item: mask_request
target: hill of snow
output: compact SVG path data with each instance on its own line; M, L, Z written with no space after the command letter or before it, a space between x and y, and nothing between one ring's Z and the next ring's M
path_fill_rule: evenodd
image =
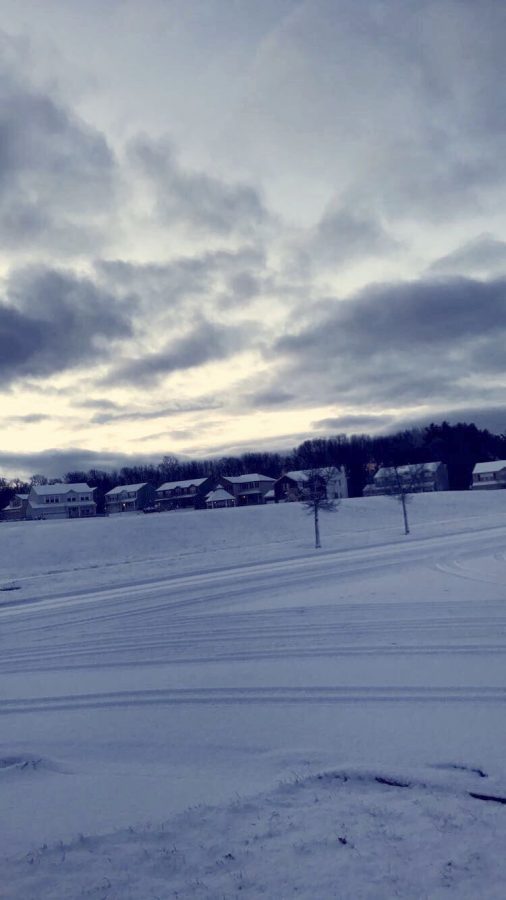
M1 897L11 900L87 897L122 898L342 897L346 898L503 897L506 868L499 846L506 815L506 665L506 493L421 495L409 506L412 534L403 536L401 511L395 501L382 497L343 501L338 512L322 517L323 551L312 550L312 521L298 505L133 516L94 520L0 524L0 828L3 836Z

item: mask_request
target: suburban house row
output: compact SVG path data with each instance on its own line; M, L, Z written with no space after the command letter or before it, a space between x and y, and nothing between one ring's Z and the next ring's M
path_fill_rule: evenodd
M234 476L224 476L166 482L157 489L147 483L116 486L105 495L105 512L110 515L128 512L177 510L182 509L209 509L297 501L303 500L307 492L308 471L292 471L283 473L278 479L257 473ZM2 511L1 518L8 521L27 519L85 518L97 515L93 488L84 483L69 484L33 485L28 494L18 493ZM364 497L392 493L399 481L406 491L412 493L448 490L448 474L445 464L438 462L404 466L395 469L382 467L376 472L372 481L364 490ZM476 490L506 489L506 460L477 463L474 468L471 489ZM343 467L335 467L330 478L326 469L319 470L325 475L327 499L339 499L348 497L346 474Z
M156 489L149 483L122 485L113 488L105 496L105 514L110 515L131 512L165 511L187 509L209 509L255 505L303 500L307 493L308 473L303 471L284 472L278 479L257 473L166 482ZM93 495L95 489L84 483L72 484L33 485L28 494L16 494L2 512L3 520L21 520L75 518L96 516L96 505ZM320 477L328 499L340 499L348 496L347 482L344 467L330 470L322 469Z

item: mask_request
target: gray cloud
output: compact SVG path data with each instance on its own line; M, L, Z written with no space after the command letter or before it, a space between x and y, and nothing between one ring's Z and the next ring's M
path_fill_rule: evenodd
M405 417L397 421L395 430L403 428L425 427L432 423L438 423L446 421L453 425L459 423L474 423L479 429L486 429L495 434L506 434L506 406L489 406L485 403L479 406L469 406L463 405L457 408L441 407L428 414L418 417Z
M434 261L430 267L430 271L437 273L450 274L483 274L487 275L506 272L506 242L495 238L490 234L483 234L467 242L452 252Z
M0 234L4 248L13 253L54 249L63 254L86 252L105 239L104 212L109 210L115 195L117 174L115 159L103 135L87 125L54 98L32 87L21 73L26 69L26 59L21 60L12 52L14 40L0 33L0 186Z
M132 312L131 303L126 300L120 301L109 293L100 289L89 279L64 271L40 268L28 268L12 273L7 284L5 299L0 302L0 382L7 384L17 379L29 376L46 376L72 368L89 361L93 363L107 355L110 342L131 335L130 317Z
M103 412L97 412L90 421L94 424L109 424L119 422L136 421L141 422L170 417L190 412L199 412L221 408L222 404L212 398L206 398L201 400L187 401L177 401L156 409L139 410L135 408L112 404L110 410L106 405Z
M54 420L54 417L46 414L40 414L32 413L34 414L18 415L9 415L8 419L5 420L6 424L13 425L22 425L37 424L44 421Z
M459 278L371 286L349 300L320 306L318 320L295 333L282 336L267 353L278 369L269 389L280 390L287 382L303 403L309 399L314 403L355 402L395 407L445 400L449 403L478 400L479 391L487 391L493 403L493 385L487 381L506 365L506 280L483 282Z
M241 406L245 404L250 408L256 408L285 407L293 401L297 401L297 396L281 387L268 387L252 393L241 396L239 402Z
M107 471L113 471L125 466L145 464L155 464L160 463L163 453L151 454L130 454L94 451L80 448L69 448L63 450L59 448L52 448L40 452L20 453L0 452L0 472L3 476L12 478L17 476L26 478L35 473L44 475L49 478L62 478L67 472L78 471L86 472L92 469Z
M262 249L256 246L246 245L234 250L221 250L176 258L167 262L139 264L123 260L97 260L94 266L98 276L109 288L134 291L144 306L154 311L172 310L183 307L187 310L193 307L200 311L206 305L218 304L230 306L243 305L259 291L265 276L266 259Z
M379 220L370 214L332 206L324 214L316 226L308 231L303 238L297 242L295 253L298 266L314 267L316 272L322 266L341 269L346 265L354 263L358 260L394 252L398 248L398 244L387 232Z
M250 325L232 326L218 325L201 318L190 331L178 338L170 340L161 351L125 361L114 367L103 382L108 384L129 383L137 383L148 384L153 383L176 371L182 371L203 365L209 362L223 360L232 356L241 350L256 330Z
M348 355L360 352L383 356L389 349L399 353L411 353L413 349L443 345L451 350L461 340L474 340L478 335L497 336L497 329L506 330L506 280L483 282L462 278L445 279L377 285L366 288L349 301L336 302L319 323L298 334L282 337L275 346L276 351L293 353L323 350L328 354L337 350Z
M243 97L242 117L235 119L227 135L231 156L235 151L234 132L243 132L239 153L280 179L288 170L289 184L300 182L309 196L312 188L324 184L345 210L365 210L375 219L443 222L466 213L478 214L504 196L503 166L505 133L504 104L506 65L503 49L506 15L502 4L492 0L477 5L473 0L422 0L416 3L394 0L379 4L371 0L317 0L298 4L262 46ZM308 160L315 170L308 179Z
M341 416L325 418L312 423L315 429L335 433L348 433L365 432L382 430L389 426L393 421L393 417L385 415L350 414Z
M120 404L110 400L102 398L86 398L88 399L81 400L76 403L77 406L84 409L99 410L104 410L112 413L124 409Z
M187 225L194 231L199 231L225 236L233 234L249 234L267 219L267 213L257 190L250 185L227 183L203 172L195 172L183 168L176 159L171 145L165 139L156 142L144 137L139 137L130 144L130 158L153 186L156 194L156 208L161 219L170 226Z

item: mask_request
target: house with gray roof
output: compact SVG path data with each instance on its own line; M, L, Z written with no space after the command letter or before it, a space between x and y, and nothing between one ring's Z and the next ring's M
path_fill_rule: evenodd
M239 506L264 504L267 493L272 489L275 482L275 478L257 473L250 473L237 476L221 476L219 480L219 486L225 489L235 500L235 505Z
M481 462L476 464L473 470L473 477L471 486L473 490L489 490L506 489L506 460L497 460L489 462Z
M60 483L44 485L33 485L30 490L27 503L26 519L42 519L88 518L96 515L96 504L93 496L95 488L91 487L85 483L75 483L67 484Z
M310 484L317 480L324 484L327 500L332 501L348 497L347 477L344 467L331 467L322 467L312 470L294 470L283 473L274 483L275 502L284 502L303 501L307 496Z
M170 510L204 508L206 495L214 488L214 480L210 477L201 478L168 482L161 485L156 491L156 505L161 511Z
M105 494L105 511L107 515L142 511L146 508L154 505L156 494L155 488L150 483L137 483L139 484L122 485L116 486Z
M427 463L411 464L395 467L381 467L377 470L371 483L364 488L363 496L392 495L401 490L406 493L416 493L442 491L448 490L448 474L446 465L439 460Z
M206 508L209 509L232 507L236 505L236 501L233 495L222 487L218 487L206 496Z
M25 519L28 500L28 494L24 493L16 493L11 499L10 503L1 511L1 518L6 521L19 521Z

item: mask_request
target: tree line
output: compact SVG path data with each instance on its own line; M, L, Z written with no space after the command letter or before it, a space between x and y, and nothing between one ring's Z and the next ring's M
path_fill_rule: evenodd
M448 469L450 490L466 490L470 486L474 465L478 462L506 458L506 434L498 435L479 429L472 423L460 423L452 425L445 421L440 424L431 424L427 427L407 429L391 435L374 436L364 435L338 435L333 437L308 439L286 454L271 452L248 452L238 456L227 456L205 460L181 460L173 455L165 455L159 464L138 464L108 472L95 469L67 472L60 480L67 483L84 482L96 488L95 497L99 514L104 510L106 492L119 485L148 482L157 487L164 482L227 475L232 476L257 472L276 478L285 471L314 469L319 467L344 466L347 474L350 497L361 496L364 487L378 466L397 466L437 461L445 463ZM44 476L34 475L29 480L0 478L0 508L6 506L15 493L28 492L32 484L48 483Z

